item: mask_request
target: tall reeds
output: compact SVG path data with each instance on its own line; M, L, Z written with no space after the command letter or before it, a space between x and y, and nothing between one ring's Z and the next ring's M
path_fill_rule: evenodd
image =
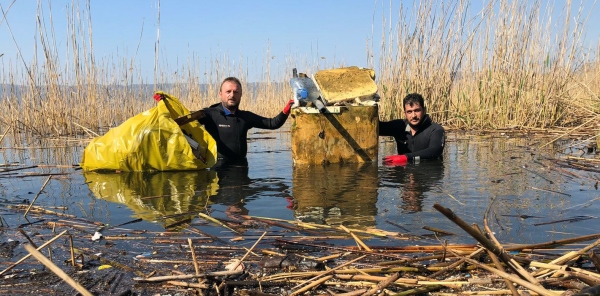
M587 19L580 7L578 15L570 14L575 8L570 1L563 7L542 6L547 2L537 1L511 1L501 0L488 2L476 16L470 18L470 1L452 1L448 2L422 1L409 8L401 7L395 26L383 24L385 34L381 47L379 83L382 94L382 117L388 118L401 116L401 98L409 92L420 92L426 96L429 111L436 120L447 126L470 129L521 128L546 128L581 125L599 113L598 88L594 82L598 80L598 58L584 47L583 35ZM553 19L553 8L563 11L563 19Z
M381 99L380 115L382 119L402 117L402 98L409 92L420 92L426 97L428 110L435 120L448 127L467 129L585 127L595 129L600 106L598 79L600 74L600 66L596 47L592 50L585 47L583 40L588 16L579 11L574 15L569 13L579 8L568 2L566 7L554 7L543 1L528 1L490 0L478 13L474 13L470 0L440 1L429 0L410 3L401 1L399 10L389 10L389 17L382 13L380 44L375 48L367 42L365 64L359 66L375 68ZM292 67L311 74L321 69L352 65L327 63L318 56L284 57L285 62L274 63L269 49L261 61L250 61L242 55L233 57L226 53L216 53L204 58L192 52L185 60L166 60L157 48L154 81L147 81L137 58L137 49L134 56L115 54L104 58L97 58L94 49L90 6L79 7L75 0L67 12L68 27L66 32L57 32L53 25L54 15L50 5L38 7L35 56L28 60L20 54L15 57L3 57L2 62L8 64L0 77L1 92L0 101L1 125L14 127L13 132L46 136L85 134L83 127L102 132L153 106L152 91L160 89L179 97L189 109L196 110L219 101L217 95L220 81L227 76L237 76L242 80L245 91L242 108L268 116L275 115L291 95L288 83ZM248 76L261 73L262 83L248 83ZM57 34L67 34L66 44L57 44ZM563 12L560 19L553 18L555 9Z

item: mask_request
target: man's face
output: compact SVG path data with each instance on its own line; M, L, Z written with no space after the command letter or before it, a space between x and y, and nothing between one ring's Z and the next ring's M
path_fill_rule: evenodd
M227 81L222 84L221 89L219 93L222 103L227 109L235 111L238 107L240 103L242 95L242 89L235 82L231 81Z
M424 107L420 106L420 104L418 103L413 103L412 105L407 103L404 107L404 112L409 124L413 126L419 125L422 121L425 113Z

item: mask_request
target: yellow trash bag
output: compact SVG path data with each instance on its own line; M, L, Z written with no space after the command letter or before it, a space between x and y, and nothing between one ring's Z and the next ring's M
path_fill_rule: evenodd
M119 126L110 130L104 135L93 139L84 150L82 161L80 165L84 171L153 171L196 170L210 168L215 164L217 155L216 142L197 120L189 120L190 112L182 105L178 99L163 92L157 92L154 96L158 102L157 106L130 118ZM196 116L203 116L201 112L195 112ZM181 121L187 114L188 120ZM178 119L179 125L174 119ZM192 149L193 145L197 149Z

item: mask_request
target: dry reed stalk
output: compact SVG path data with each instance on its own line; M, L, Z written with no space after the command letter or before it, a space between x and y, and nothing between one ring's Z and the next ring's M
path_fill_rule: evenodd
M347 228L342 225L340 225L339 228L351 235L358 245L366 251L368 252L372 252L372 249L371 249L359 238Z
M591 271L580 268L574 267L568 267L566 268L560 268L557 270L562 271L567 270L570 272L576 273L583 274L590 277L595 278L595 281L599 283L600 283L600 274L598 273L591 272Z
M366 288L362 288L354 291L343 293L339 293L333 294L335 293L330 293L331 295L336 296L356 296L361 295L367 291L367 289Z
M28 241L33 247L37 248L36 244L35 244L22 228L18 228L18 230Z
M596 270L600 271L600 257L596 252L592 251L589 254L589 256L593 264L596 269Z
M600 238L600 233L588 235L571 238L553 241L535 244L525 245L508 246L504 248L507 251L536 250L546 248L546 247L557 246L576 243L578 242L587 241Z
M428 226L423 226L422 228L426 230L432 231L432 232L445 235L455 235L454 233L440 229Z
M457 267L463 263L464 262L463 257L450 265L445 267L438 271L426 277L433 279L448 271ZM486 249L482 248L481 248L476 251L470 254L466 257L464 258L471 258L478 255Z
M139 277L133 278L134 281L141 282L159 282L171 280L180 280L197 278L204 277L216 277L221 276L238 275L242 273L241 269L240 271L223 271L206 273L190 275L163 276L143 278L144 277Z
M195 251L191 238L188 238L188 244L190 248L190 253L191 251L194 266L196 274L200 274L200 272L198 264L196 257Z
M324 262L331 259L336 259L352 254L348 252L344 253L332 254L327 256L316 258L315 259L315 260L320 262Z
M284 256L287 254L281 253L280 253L268 250L263 249L262 248L261 253L271 256Z
M556 295L560 295L560 293L555 293L545 289L542 286L533 284L518 277L485 265L478 262L474 260L466 258L466 261L473 265L475 265L486 270L511 281L525 287L538 293L541 295L551 296Z
M236 270L239 265L242 264L242 263L252 251L256 246L262 239L267 233L266 230L261 236L253 245L244 255L237 263L232 270Z
M23 216L26 217L31 208L41 193L52 177L52 175L47 178L47 179L43 184L41 188L36 195L29 206L25 212Z
M71 218L75 219L78 218L77 216L68 214L60 213L48 210L45 209L37 206L32 206L30 212L32 213L45 214L54 215L60 217L64 217ZM22 206L8 206L7 208L15 209L17 210L21 210L26 209L24 205ZM52 223L50 222L47 224L52 225L56 225L56 223Z
M28 169L35 168L39 167L36 165L32 166L30 166L18 168L12 169L5 169L0 172L2 173L11 172L16 171Z
M310 279L299 284L291 288L290 290L294 290L306 284L307 283L312 281L323 276L325 276L338 270L353 263L361 260L365 258L367 256L365 255L359 257L342 264L335 267L329 270L322 272L319 273L315 276Z
M527 279L530 283L534 283L539 285L539 282L530 274L526 271L513 259L502 249L501 245L497 244L492 241L487 239L483 234L470 226L457 216L449 209L445 208L438 204L434 204L434 208L440 212L445 216L464 230L479 242L487 249L491 251L496 255L508 266L525 279Z
M178 281L167 281L166 283L170 285L182 287L186 287L200 289L208 289L208 286L204 284L198 283L190 283Z
M461 291L460 295L502 295L511 294L511 290L488 290L484 291ZM516 291L520 294L517 295L524 295L524 293L527 293L531 295L541 295L531 290L518 290ZM436 293L436 295L445 296L452 296L457 294L455 293ZM549 290L556 293L560 293L559 291L555 291Z
M327 275L313 281L309 284L304 287L297 290L289 294L291 296L295 296L301 294L310 290L315 287L316 287L329 280L334 277L332 276L334 275Z
M32 256L31 253L22 258L16 262L12 264L4 270L0 272L0 275L2 275L24 261L31 256ZM44 248L59 238L63 235L68 232L68 230L64 230L64 231L60 233L53 238L48 241L36 249L38 251Z
M63 280L80 293L85 296L92 296L94 295L70 277L50 260L40 253L37 249L30 245L25 245L25 249L33 256Z
M239 234L239 232L231 228L225 224L218 220L214 218L203 213L198 213L199 216L204 219L208 221L212 222L229 230L230 230L235 233Z
M488 225L487 220L488 215L492 205L495 200L495 196L490 203L484 214L484 227L490 238L491 238L498 244L499 244L496 239ZM498 258L494 253L489 250L486 250L489 256L497 269L503 272L507 272L504 267ZM513 283L508 279L504 279L507 286L511 292L512 296L518 296L520 295ZM485 234L475 223L474 228L478 230L480 233Z
M269 220L283 222L296 225L310 229L335 229L338 227L329 225L310 223L298 221L282 219L278 218L265 217L245 216L245 217L254 219L263 220ZM393 236L399 236L400 234L396 232L393 232L376 229L365 230L357 229L350 229L349 230L355 233L360 233L373 235L382 237Z
M0 137L0 143L1 145L2 141L8 132L12 129L12 125L9 125L4 132Z
M583 248L578 251L569 252L566 254L560 257L549 262L549 264L553 264L560 265L565 264L569 261L574 259L575 258L585 254L592 249L597 246L600 245L600 239L599 239L594 242ZM539 270L533 273L533 276L540 277L544 276L550 272L550 270L546 269L542 269L544 270Z
M151 263L160 263L179 264L188 265L192 265L195 263L188 261L190 260L177 260L157 259L152 259L140 258L136 260L138 260L142 262ZM215 260L214 261L208 260L202 260L202 264L205 265L213 265L218 264L223 261Z
M384 280L379 282L376 286L364 293L363 295L367 296L368 295L373 295L380 292L382 290L388 286L396 281L400 276L401 275L397 272L392 275L388 277Z
M75 257L74 252L75 254L73 243L73 239L72 235L69 235L69 239L70 253L70 259L73 267L74 265L75 267ZM34 246L35 248L35 245Z
M567 196L571 196L571 194L569 194L553 190L545 189L543 189L531 186L531 187L533 190L537 190L551 193L555 193Z
M361 281L378 282L382 281L386 279L386 277L380 276L363 275L349 274L342 274L336 273L334 277L345 280L356 280ZM399 278L394 281L394 284L405 286L408 285L414 285L418 284L419 280L418 279L404 278Z

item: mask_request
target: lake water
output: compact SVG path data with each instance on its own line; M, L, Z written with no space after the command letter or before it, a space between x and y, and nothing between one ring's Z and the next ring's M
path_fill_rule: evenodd
M483 217L489 207L488 223L501 243L535 243L599 233L597 216L600 209L600 193L597 189L600 174L561 166L557 159L565 156L562 152L593 158L580 148L557 148L556 144L540 149L549 139L505 136L499 133L492 135L473 135L449 132L443 160L396 167L385 166L380 163L318 166L292 166L289 130L287 126L277 131L256 131L250 135L248 166L223 166L218 171L100 174L55 166L78 163L85 144L63 140L38 143L17 143L5 139L0 150L0 203L7 205L31 202L47 179L48 175L32 176L26 174L66 173L53 176L34 204L77 216L87 220L115 225L139 218L144 220L124 227L152 231L183 230L191 223L202 230L226 238L234 235L223 227L204 225L196 213L203 212L222 219L231 219L232 213L299 221L334 226L342 225L355 229L377 229L432 238L430 242L401 241L366 237L365 242L370 245L437 244L432 232L422 227L431 227L455 233L442 238L451 243L474 243L474 239L432 207L436 203L451 209L467 223L476 223L483 228ZM28 222L22 216L0 206L0 213L9 226ZM379 158L394 153L395 143L381 139ZM28 165L39 165L35 168L8 171ZM351 240L337 240L341 244L356 244Z

